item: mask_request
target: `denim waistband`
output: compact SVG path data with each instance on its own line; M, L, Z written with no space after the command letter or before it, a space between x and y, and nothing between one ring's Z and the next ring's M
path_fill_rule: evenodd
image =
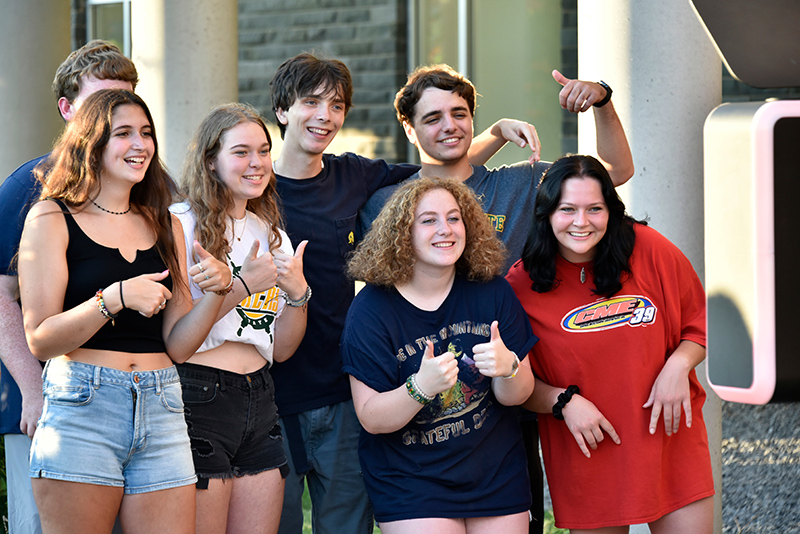
M128 372L117 369L64 359L51 359L46 362L44 372L46 377L49 373L53 376L66 375L77 377L91 381L96 389L104 384L113 385L127 386L135 388L154 388L159 392L162 386L178 383L180 378L174 365L166 368L146 371L136 371Z
M175 364L179 374L182 378L193 378L201 380L217 382L222 391L227 387L235 387L243 389L247 389L251 387L258 387L265 383L270 384L269 373L269 364L267 363L261 368L254 372L243 374L233 372L208 366L189 363Z

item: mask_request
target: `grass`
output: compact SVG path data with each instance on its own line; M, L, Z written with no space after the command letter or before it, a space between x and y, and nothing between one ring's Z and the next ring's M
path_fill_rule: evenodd
M312 534L311 525L311 502L307 486L303 495L303 507L304 517L303 534ZM544 534L569 534L569 530L559 529L554 526L554 520L552 511L548 510L545 514L544 527ZM380 530L376 525L372 534L379 534Z

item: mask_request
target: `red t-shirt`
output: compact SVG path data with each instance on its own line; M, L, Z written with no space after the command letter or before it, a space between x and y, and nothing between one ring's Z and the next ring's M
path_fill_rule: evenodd
M518 261L506 276L529 316L534 333L541 339L531 352L531 363L536 377L555 387L579 386L584 397L593 402L619 433L621 444L617 445L607 436L590 458L584 456L564 422L547 413L539 416L542 449L557 527L587 529L651 522L694 501L714 494L708 442L701 410L706 396L693 369L689 376L692 399L693 428L687 430L683 413L680 430L669 438L664 432L662 417L654 435L648 433L651 410L642 408L667 357L686 339L705 346L705 301L703 288L688 259L673 244L650 227L635 224L636 242L631 259L632 274L623 284L622 290L608 300L594 295L591 264L571 264L558 255L555 275L560 284L548 293L533 292L528 274ZM581 284L581 269L586 268L586 282Z

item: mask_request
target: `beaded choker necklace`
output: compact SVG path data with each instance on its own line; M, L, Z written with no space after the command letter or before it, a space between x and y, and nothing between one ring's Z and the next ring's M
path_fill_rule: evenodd
M94 200L90 199L90 200L94 206L95 206L99 209L107 213L115 215L122 215L126 214L130 212L132 207L130 201L127 210L119 212L112 211L104 208L95 202Z

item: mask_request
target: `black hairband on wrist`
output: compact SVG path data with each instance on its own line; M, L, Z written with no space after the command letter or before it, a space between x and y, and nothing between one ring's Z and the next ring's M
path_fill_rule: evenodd
M575 394L580 394L580 388L576 385L570 385L565 391L558 395L558 401L554 405L552 409L553 415L556 419L560 420L564 420L564 417L562 413L562 410Z

